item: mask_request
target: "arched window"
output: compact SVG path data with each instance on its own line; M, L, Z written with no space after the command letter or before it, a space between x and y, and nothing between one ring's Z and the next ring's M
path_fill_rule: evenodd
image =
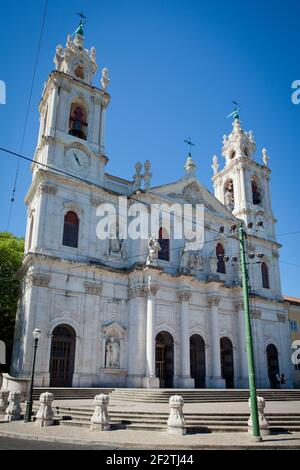
M261 265L261 271L262 283L262 287L267 289L271 288L269 286L269 278L268 267L266 263L264 262L262 262Z
M87 140L87 125L88 127L87 119L87 113L83 105L77 103L73 103L71 107L70 113L69 126L69 134L82 139Z
M159 230L159 234L158 241L160 245L161 249L158 253L158 259L166 261L170 261L170 242L169 237L167 232L161 227Z
M79 220L75 212L71 211L67 212L64 218L63 242L63 245L72 247L77 248L78 244Z
M226 207L231 211L234 209L234 188L233 181L234 180L231 179L227 180L224 186L224 202Z
M260 204L262 199L261 195L261 191L255 178L251 178L252 199L254 205L256 205Z
M224 257L225 253L224 248L221 243L218 243L216 247L217 266L217 272L225 274L226 272L225 262Z

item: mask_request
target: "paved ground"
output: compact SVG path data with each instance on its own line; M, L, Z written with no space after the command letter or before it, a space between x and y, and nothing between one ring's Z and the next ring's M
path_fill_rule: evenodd
M96 446L90 446L86 443L84 446L80 445L70 444L55 442L51 442L36 440L32 440L8 437L4 437L0 435L0 450L82 450L80 449L88 450L116 450L119 448L115 446L100 445Z
M89 430L75 427L55 426L43 428L35 427L33 423L26 423L20 421L7 423L0 422L0 443L4 441L7 437L16 438L24 438L28 443L30 439L51 442L70 444L76 447L78 445L86 445L91 448L99 448L99 446L110 446L107 448L144 449L199 449L204 448L208 449L213 448L263 448L267 447L272 449L285 448L295 448L300 449L300 433L290 433L268 436L264 437L262 443L255 443L247 433L228 433L194 434L183 436L174 436L170 435L165 432L149 431L120 430L116 430L105 432L90 432Z

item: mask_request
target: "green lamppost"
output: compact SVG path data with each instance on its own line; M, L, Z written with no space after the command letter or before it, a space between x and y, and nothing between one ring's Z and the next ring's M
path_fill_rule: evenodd
M249 298L248 274L246 265L245 244L245 234L242 221L240 221L238 229L238 237L240 244L241 275L243 292L244 314L245 321L246 343L247 360L248 366L249 388L250 396L251 412L253 427L253 437L260 441L261 439L259 425L257 401L256 388L255 372L253 348L250 313Z
M34 343L34 352L32 368L31 375L30 389L29 394L29 398L27 402L26 403L26 411L25 413L24 422L30 422L31 420L32 413L33 399L33 394L34 376L35 368L36 354L38 346L39 339L41 334L41 330L37 328L33 331Z

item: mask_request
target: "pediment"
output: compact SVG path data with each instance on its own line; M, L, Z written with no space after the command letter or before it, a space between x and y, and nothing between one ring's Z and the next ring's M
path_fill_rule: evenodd
M172 201L172 202L181 204L188 203L194 205L199 204L203 204L206 212L210 212L215 215L235 220L237 220L228 209L213 195L196 179L190 180L183 179L177 182L153 188L151 192L157 195L161 195L163 197Z

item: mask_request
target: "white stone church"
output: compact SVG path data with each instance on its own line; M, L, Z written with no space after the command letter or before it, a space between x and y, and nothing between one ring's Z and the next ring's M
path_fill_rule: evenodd
M248 386L243 301L239 270L239 242L237 238L237 225L242 219L246 230L251 311L257 386L264 388L273 387L276 373L284 373L288 386L292 386L288 313L282 297L279 267L279 245L276 239L269 184L268 153L263 148L261 164L255 161L253 155L256 149L253 133L242 130L237 111L234 116L231 133L223 138L222 154L225 164L219 165L217 156L212 159L214 195L209 192L195 176L196 166L190 153L185 164L183 177L178 181L152 187L150 162L136 163L133 181L106 173L108 161L105 148L105 116L110 100L108 70L102 69L101 89L91 84L97 69L95 48L85 49L82 25L73 36L68 36L66 47L58 46L54 60L56 69L51 72L45 85L40 103L40 130L32 171L32 182L26 197L28 223L26 233L25 254L20 274L22 282L15 332L13 359L11 374L19 378L29 378L33 356L33 331L36 327L42 330L36 360L36 386L112 387L244 388ZM98 205L112 203L118 211L119 196L126 197L128 206L137 201L148 208L152 204L202 204L204 208L204 240L200 250L186 249L185 239L177 240L173 234L174 217L168 227L161 225L154 236L159 247L156 259L149 259L149 241L144 239L121 239L117 229L115 239L99 240L96 231Z

